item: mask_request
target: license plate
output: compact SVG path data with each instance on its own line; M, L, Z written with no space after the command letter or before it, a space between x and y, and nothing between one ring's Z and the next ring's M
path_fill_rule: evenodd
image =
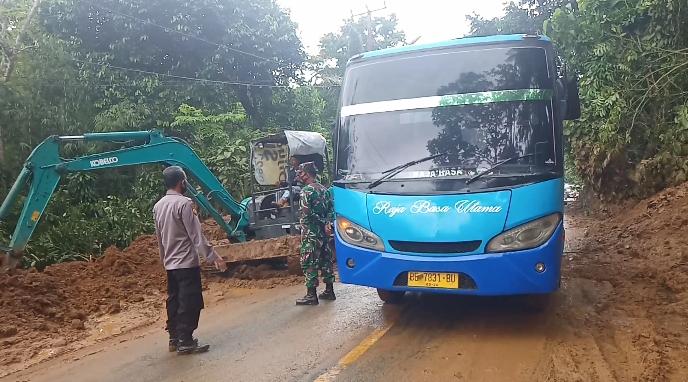
M408 272L408 281L407 286L412 287L438 288L447 289L459 289L459 275L455 273L422 272Z

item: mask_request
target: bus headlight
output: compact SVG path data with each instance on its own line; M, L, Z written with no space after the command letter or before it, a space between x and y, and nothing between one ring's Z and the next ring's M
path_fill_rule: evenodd
M384 251L384 245L378 236L362 227L353 223L347 219L342 217L336 217L338 232L343 240L347 243L352 245L380 251Z
M486 252L499 252L523 250L538 247L547 241L552 235L561 221L561 214L555 213L532 221L511 229L500 234L493 238L488 244L486 248Z

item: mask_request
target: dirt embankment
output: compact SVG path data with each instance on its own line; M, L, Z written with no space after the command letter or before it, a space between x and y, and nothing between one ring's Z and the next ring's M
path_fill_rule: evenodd
M583 237L571 251L564 273L569 292L568 301L580 301L570 308L565 317L578 332L579 339L584 331L590 333L606 364L605 368L613 379L621 381L688 381L688 183L681 186L667 190L649 199L627 205L623 208L614 208L613 214L582 218L582 211L575 212L569 222L584 230ZM577 348L572 342L566 355L558 357L559 360L581 358L590 352L585 347ZM579 375L605 381L605 372L596 372L597 367L590 367L586 370L579 370Z
M166 286L166 275L160 262L157 241L154 236L141 236L128 248L123 251L113 247L108 249L102 257L92 262L72 262L53 265L40 272L34 270L16 270L9 274L0 274L0 364L3 370L2 375L102 339L157 321L164 312L164 302ZM299 283L302 279L295 274L297 269L290 270L282 263L274 262L258 264L233 264L225 275L220 276L212 272L206 272L204 279L204 289L213 288L220 296L226 288L271 288ZM289 240L290 247L277 243L256 243L263 249L282 250L293 258L299 251ZM238 246L236 251L229 250L228 254L254 250L248 247ZM227 236L214 234L212 239L220 239ZM212 231L213 227L206 226L206 231Z
M42 273L35 270L17 270L9 274L0 274L0 364L7 365L47 356L45 349L61 349L85 336L88 321L94 318L118 313L133 306L155 310L161 307L160 294L164 290L165 276L160 265L156 239L150 235L137 240L130 248L122 252L114 248L108 249L104 256L93 262L72 262L48 266Z

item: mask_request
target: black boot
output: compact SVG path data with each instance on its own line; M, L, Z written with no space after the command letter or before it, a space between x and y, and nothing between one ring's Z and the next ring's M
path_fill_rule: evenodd
M307 289L307 293L303 298L299 299L296 300L296 305L319 305L318 298L316 293L316 289L317 288L313 287Z
M170 338L169 343L169 352L175 352L178 350L179 344L180 341L178 339L174 338ZM193 339L194 344L198 345L198 341L197 339Z
M333 288L333 284L331 283L326 283L326 288L318 297L323 300L328 300L332 301L337 299L336 298Z
M180 341L177 347L177 354L182 355L194 354L208 352L210 345L206 344L199 344L197 339L193 339L189 341Z

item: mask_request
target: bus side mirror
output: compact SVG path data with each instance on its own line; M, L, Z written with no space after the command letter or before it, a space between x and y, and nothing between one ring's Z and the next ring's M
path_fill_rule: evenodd
M574 120L580 118L581 114L581 108L580 103L578 82L576 78L572 78L567 81L566 92L567 97L566 102L566 107L565 120Z

